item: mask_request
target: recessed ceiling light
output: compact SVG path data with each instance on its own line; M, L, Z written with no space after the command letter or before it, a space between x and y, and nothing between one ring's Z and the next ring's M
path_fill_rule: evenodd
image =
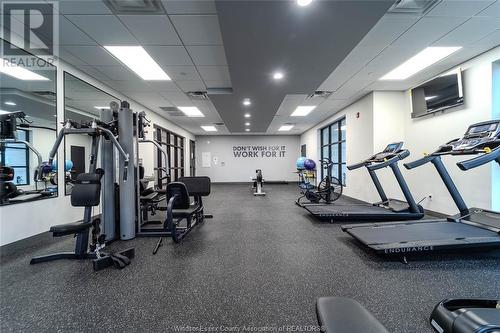
M312 0L297 0L297 4L302 7L310 5L312 2Z
M289 131L295 126L293 125L283 125L277 130L280 131Z
M204 131L209 132L216 132L217 130L215 126L200 126Z
M21 80L34 81L50 81L49 79L43 76L33 72L29 70L11 63L11 62L6 59L0 58L0 72L13 77Z
M0 110L0 115L7 114L14 112L15 111L10 111Z
M244 130L247 132L249 132L251 130L247 128L247 129Z
M280 80L284 78L284 74L281 72L275 72L273 75L273 79L278 80Z
M298 106L295 110L291 115L291 116L295 117L302 116L306 116L316 108L316 106Z
M245 126L250 126L250 124L251 123L247 122L246 121Z
M251 115L247 113L247 114L244 115L245 118L250 118L251 116Z
M104 46L107 50L138 75L144 80L172 80L146 51L143 47L139 46Z
M463 47L428 47L423 50L379 79L382 80L404 80L410 77L446 57L462 48Z
M435 98L438 96L429 96L425 97L426 102L427 101Z
M251 105L251 102L249 98L245 98L243 101L243 105L247 106Z
M108 106L94 106L95 109L101 110L103 109L108 110L111 108Z
M196 107L184 106L183 106L176 107L181 111L188 117L204 117L203 113Z
M7 101L3 103L6 105L13 106L14 106L18 105L14 102L10 101Z

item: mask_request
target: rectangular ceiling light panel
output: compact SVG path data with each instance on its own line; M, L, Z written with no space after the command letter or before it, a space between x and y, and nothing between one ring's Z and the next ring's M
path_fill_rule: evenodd
M380 80L404 80L410 77L426 68L450 55L455 52L462 48L460 47L427 47L422 51L380 78Z
M183 106L176 107L181 111L188 117L204 117L203 113L196 107L184 106Z
M201 127L204 131L211 132L216 132L217 130L215 126L201 126Z
M298 106L295 110L291 115L293 117L306 116L316 108L316 106Z
M159 81L172 80L146 51L142 46L104 46L109 52L144 80Z
M289 131L295 126L293 125L283 125L277 130L280 131Z

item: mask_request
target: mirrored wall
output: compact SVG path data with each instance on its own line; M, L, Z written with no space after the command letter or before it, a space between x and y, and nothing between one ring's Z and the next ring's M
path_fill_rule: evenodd
M66 72L64 72L65 120L71 120L81 124L89 123L94 119L99 119L101 109L109 109L109 104L114 101L120 104L120 100L88 83ZM87 171L91 146L91 137L82 135L70 135L65 137L65 191L66 195L71 194L71 190L73 183L77 175Z
M40 173L40 162L47 160L48 156L56 137L57 112L56 103L57 99L56 90L56 84L57 74L56 67L33 55L18 49L15 56L2 55L0 66L0 123L1 127L0 142L0 204L4 205L51 198L57 196L57 178L56 169L46 168ZM3 49L9 47L8 42L1 40Z

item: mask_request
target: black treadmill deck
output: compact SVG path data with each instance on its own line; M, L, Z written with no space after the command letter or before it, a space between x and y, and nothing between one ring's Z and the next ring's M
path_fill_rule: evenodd
M317 218L320 220L333 222L340 221L394 221L419 219L423 217L424 213L413 213L406 211L394 211L388 208L385 208L369 204L334 204L330 205L325 205L305 206L304 208Z
M484 249L500 249L500 236L497 232L467 224L462 222L450 222L446 220L424 220L422 221L417 221L383 224L372 224L364 226L356 225L348 225L342 226L342 230L348 233L366 246L380 254L391 255L404 255L428 252L450 250L479 248Z

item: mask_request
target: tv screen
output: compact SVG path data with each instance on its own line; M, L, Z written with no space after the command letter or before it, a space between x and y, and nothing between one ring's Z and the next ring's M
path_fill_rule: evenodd
M446 73L422 84L415 88L411 89L412 103L412 118L420 117L433 112L440 111L463 104L464 102L462 90L462 81L460 68Z

